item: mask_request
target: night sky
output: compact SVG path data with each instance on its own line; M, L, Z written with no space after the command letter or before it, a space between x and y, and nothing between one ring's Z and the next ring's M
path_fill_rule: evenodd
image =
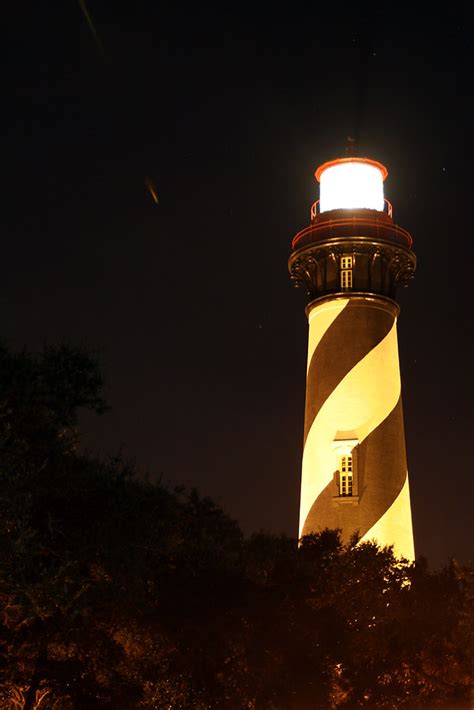
M139 471L171 485L184 484L214 498L249 533L258 529L297 535L307 339L304 294L292 288L286 269L292 236L309 223L309 205L319 196L313 170L322 162L345 154L346 137L360 129L360 154L381 161L390 169L385 191L394 208L394 221L412 232L418 263L416 278L400 295L399 344L416 550L437 566L451 558L472 559L473 455L472 333L473 77L474 31L468 17L454 4L438 16L396 16L396 4L373 14L358 15L358 3L323 12L319 6L269 6L266 11L239 5L189 6L140 0L126 4L88 0L89 23L79 1L59 4L23 4L3 26L4 64L2 187L1 334L12 347L40 348L43 344L80 343L100 352L111 410L103 417L84 416L84 444L91 452L123 454L136 460ZM155 188L158 204L154 201L147 182Z

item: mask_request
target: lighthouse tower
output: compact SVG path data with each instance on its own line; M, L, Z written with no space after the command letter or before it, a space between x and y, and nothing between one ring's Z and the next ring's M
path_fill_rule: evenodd
M300 512L300 536L326 528L341 528L344 542L357 530L362 540L375 539L381 546L394 545L395 554L414 560L414 547L405 445L397 335L398 306L396 296L398 286L407 284L414 274L416 263L410 233L392 222L392 205L384 198L383 185L389 171L381 163L367 158L347 157L324 163L314 173L320 185L320 199L311 206L311 224L294 236L289 264L290 275L296 286L305 286L309 297L306 313L309 323L309 337Z

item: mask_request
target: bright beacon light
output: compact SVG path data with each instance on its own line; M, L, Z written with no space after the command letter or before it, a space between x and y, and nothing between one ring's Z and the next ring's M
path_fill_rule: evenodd
M389 171L380 163L366 158L345 158L325 163L318 168L315 174L317 179L320 183L320 212L325 212L336 209L372 209L382 212L384 208L384 200L383 183Z

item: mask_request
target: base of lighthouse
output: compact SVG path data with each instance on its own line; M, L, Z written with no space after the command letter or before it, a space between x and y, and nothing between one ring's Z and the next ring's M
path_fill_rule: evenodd
M345 542L356 531L363 540L375 539L380 546L393 545L395 554L414 560L414 547L404 433L396 324L399 306L390 298L351 291L319 298L308 305L309 337L305 422L305 440L303 457L300 518L300 536L326 528L341 528Z

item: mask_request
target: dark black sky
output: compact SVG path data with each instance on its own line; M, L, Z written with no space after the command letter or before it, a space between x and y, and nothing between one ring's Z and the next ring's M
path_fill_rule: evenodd
M285 5L285 9L165 4L146 0L125 4L89 0L88 7L104 49L98 46L77 1L53 6L24 3L1 28L6 55L3 111L2 246L0 304L1 331L11 346L37 348L44 343L79 342L100 350L112 412L100 419L85 419L89 449L135 457L140 469L173 484L183 483L215 498L248 532L258 529L297 534L307 335L303 295L292 289L286 267L292 236L309 222L309 207L318 194L313 172L321 162L341 155L359 117L362 154L379 160L390 168L385 193L393 203L395 221L412 232L419 263L415 282L401 294L399 332L407 442L417 551L438 565L451 557L472 558L473 457L472 322L473 25L461 7L444 8L443 16L399 16L388 6L375 15L359 14L358 4L322 12L320 7ZM147 176L155 182L160 205L155 205L143 183Z

